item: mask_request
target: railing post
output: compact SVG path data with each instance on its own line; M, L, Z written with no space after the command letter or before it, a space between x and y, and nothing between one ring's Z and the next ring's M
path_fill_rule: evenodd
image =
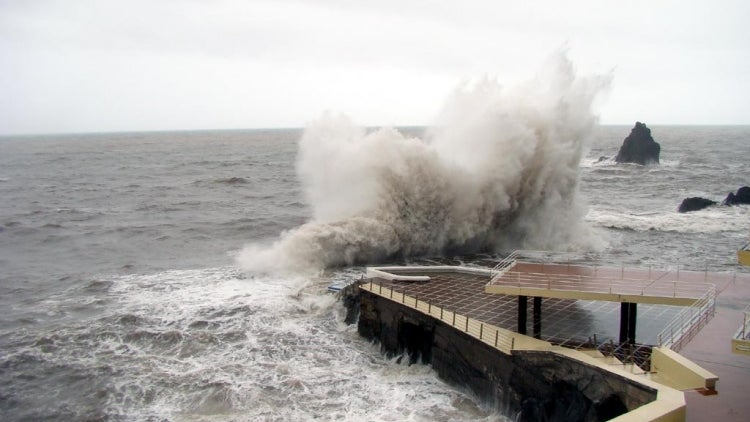
M496 349L497 347L499 333L499 330L497 329L496 328L495 334L495 338L494 345Z
M480 341L483 340L483 325L485 324L481 323L480 326L480 333L479 337Z

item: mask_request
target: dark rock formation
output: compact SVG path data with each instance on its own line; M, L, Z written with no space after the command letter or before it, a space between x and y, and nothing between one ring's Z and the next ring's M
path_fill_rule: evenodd
M644 124L637 121L629 136L625 138L623 143L615 159L616 163L634 163L644 165L654 163L659 164L660 146L652 137L650 129Z
M713 205L717 204L717 202L705 198L699 197L690 197L683 200L678 209L678 212L682 213L695 211L700 210Z
M726 198L721 204L732 206L730 205L750 204L750 186L743 186L737 190L736 194L731 192L730 192Z
M715 201L700 197L691 197L683 200L678 209L678 211L682 213L700 210L717 204L717 202ZM721 205L729 206L746 204L750 204L750 186L744 186L739 188L736 193L730 192Z
M607 420L654 400L656 391L627 379L561 355L545 351L515 351L508 355L432 317L366 291L359 291L360 300L344 299L348 306L348 314L359 313L358 332L364 337L381 342L381 350L390 356L405 354L411 363L421 362L430 365L443 380L470 390L489 406L519 422L548 420L563 421L592 421ZM345 294L356 294L353 289ZM360 309L352 309L357 303Z
M338 297L342 302L347 311L345 319L345 323L349 325L356 323L359 319L360 301L359 286L362 282L355 282L346 286L338 293Z

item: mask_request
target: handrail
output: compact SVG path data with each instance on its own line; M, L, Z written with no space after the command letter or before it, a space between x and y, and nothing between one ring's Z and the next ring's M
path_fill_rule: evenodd
M499 262L491 271L491 280L502 274L504 269L511 268L516 261L518 257L525 256L531 257L536 256L538 260L549 261L551 256L572 256L577 254L570 252L556 252L537 250L514 250ZM539 258L541 256L547 257L547 260Z
M675 351L679 351L685 344L697 334L698 330L712 318L715 312L715 306L716 288L713 286L692 305L681 310L667 325L657 336L657 340L660 347L667 347Z
M616 362L610 364L619 365L625 367L632 363L631 372L634 372L636 366L645 372L651 371L651 362L652 346L645 344L631 343L622 343L617 345L611 342L600 345L597 349L605 358L610 357L616 359Z
M554 290L594 292L612 294L626 294L646 296L647 295L667 297L693 297L697 299L701 297L710 289L715 289L714 285L710 283L683 281L662 281L656 282L644 279L597 276L573 275L507 271L502 276L497 277L494 284L522 288Z
M745 340L750 336L750 304L748 304L743 311L743 323L735 336L736 339Z
M496 265L497 266L493 267L490 273L490 282L503 274L505 270L512 267L515 263L516 259L519 255L520 251L513 251Z

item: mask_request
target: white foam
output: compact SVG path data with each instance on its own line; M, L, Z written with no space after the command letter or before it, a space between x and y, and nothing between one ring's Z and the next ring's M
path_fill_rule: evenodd
M595 207L589 210L586 220L598 226L612 228L640 231L654 230L687 233L707 233L734 232L745 233L750 232L750 206L737 206L733 207L715 206L703 210L686 213L680 213L675 210L671 211L658 210L647 213L634 213L611 209Z
M318 418L342 420L497 420L497 416L475 403L473 399L441 382L429 366L400 364L381 355L378 347L358 336L355 326L344 325L342 309L331 295L322 293L331 279L352 277L350 270L319 278L257 276L246 278L233 268L212 268L116 277L104 297L110 304L105 312L94 319L67 325L55 333L55 353L41 353L35 347L19 353L38 353L41 361L53 360L57 366L76 368L77 373L90 373L92 388L104 397L101 412L111 418L186 420L305 420Z
M520 247L550 249L591 247L595 240L581 220L586 211L578 199L578 177L581 158L597 120L592 107L597 94L608 85L609 76L578 77L564 53L558 53L544 65L540 74L526 83L506 89L493 80L485 79L459 87L448 101L426 139L407 138L395 130L386 128L369 133L343 116L327 114L308 126L300 142L298 173L314 212L313 221L284 234L270 246L250 245L237 256L241 266L252 271L321 268L358 262L375 262L394 255L406 256Z

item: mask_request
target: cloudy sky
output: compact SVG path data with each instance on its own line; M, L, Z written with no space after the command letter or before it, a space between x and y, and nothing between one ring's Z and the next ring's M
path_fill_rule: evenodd
M576 1L334 0L306 1L284 0L120 0L0 0L0 134L148 130L282 127L301 127L327 109L345 113L363 125L428 125L450 92L461 82L488 75L507 85L529 78L550 54L564 45L580 74L614 72L613 88L600 110L604 124L632 124L636 119L652 124L750 124L750 1Z

